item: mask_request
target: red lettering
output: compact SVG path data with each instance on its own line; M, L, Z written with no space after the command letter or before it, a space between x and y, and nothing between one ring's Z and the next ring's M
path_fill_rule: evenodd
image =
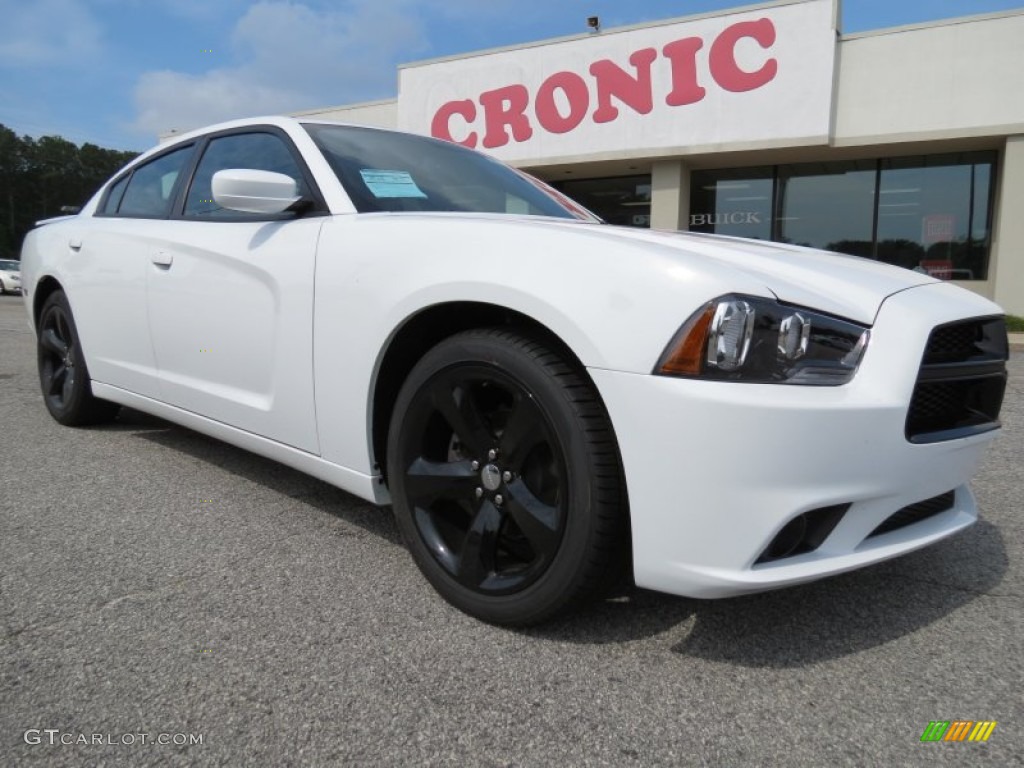
M641 116L652 113L654 105L652 68L660 54L656 48L643 48L629 56L632 72L607 58L589 65L589 73L594 79L594 95L584 77L572 71L556 72L545 79L533 96L523 84L512 84L482 93L476 102L468 99L447 102L438 109L431 123L431 135L470 147L500 148L512 142L521 143L531 139L535 130L530 120L534 116L545 133L565 134L577 129L595 104L592 116L594 123L602 124L617 120L623 104ZM737 93L754 90L774 80L778 73L778 59L766 54L764 63L754 71L745 70L740 62L750 60L744 55L737 59L737 53L746 54L751 41L765 51L770 51L777 41L777 29L768 17L733 24L725 28L712 43L708 56L708 68L715 83L725 91ZM687 37L667 43L660 52L670 65L670 89L664 101L670 107L692 105L706 98L707 91L700 81L705 74L698 58L705 41L699 37ZM478 124L481 107L483 112L483 130ZM455 133L465 138L453 138L453 123L457 123Z
M453 137L450 129L452 116L459 115L470 125L476 118L477 114L476 106L472 100L465 100L448 102L441 107L434 116L431 126L431 136L473 148L477 147L478 135L475 131L471 131L462 141L456 141Z
M776 29L770 19L763 18L756 21L739 22L725 29L712 44L710 52L710 70L713 78L723 89L733 92L743 92L753 90L766 84L775 78L778 68L777 59L769 58L761 68L753 72L746 72L739 67L735 55L735 47L742 38L750 38L757 42L764 50L769 48L776 42Z
M529 93L524 85L512 85L480 94L479 100L485 111L486 132L483 141L483 146L487 148L495 148L507 145L511 139L505 127L511 128L512 136L516 142L525 142L531 138L533 131L525 112L529 104Z
M593 120L597 123L611 122L618 117L619 111L611 102L612 95L640 114L649 114L653 108L653 101L651 77L651 65L657 57L657 51L652 48L639 50L631 55L629 61L636 71L636 77L632 76L610 60L601 60L591 65L589 71L596 78L598 107L593 114Z
M672 89L665 99L668 106L681 106L699 102L705 97L706 91L698 82L697 62L696 57L698 52L703 46L702 38L692 37L678 40L668 44L663 49L664 56L672 63Z
M559 72L546 79L537 92L535 107L537 118L543 128L552 133L560 134L572 131L582 122L589 108L590 100L589 88L581 76L571 72ZM554 97L557 90L561 90L569 104L568 115L563 116L559 111Z

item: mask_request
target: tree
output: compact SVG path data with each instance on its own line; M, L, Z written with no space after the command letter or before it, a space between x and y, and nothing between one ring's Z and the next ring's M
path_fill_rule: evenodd
M105 149L89 143L78 146L58 136L44 136L37 140L27 136L20 137L7 127L0 125L0 257L7 258L18 252L23 237L37 220L58 215L63 205L83 205L100 186L121 167L135 157L135 153Z

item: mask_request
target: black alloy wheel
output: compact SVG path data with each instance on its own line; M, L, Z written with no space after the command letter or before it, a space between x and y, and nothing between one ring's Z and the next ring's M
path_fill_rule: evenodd
M114 418L119 408L116 404L97 399L92 394L89 377L70 307L65 294L57 290L46 299L39 317L38 328L37 357L40 382L46 407L55 420L67 426L77 426L102 422Z
M452 336L427 353L413 370L398 397L389 436L388 475L397 520L416 562L440 594L462 610L488 621L505 624L527 624L541 621L597 595L617 571L629 538L617 446L604 409L591 383L565 356L525 336L505 330L487 329Z

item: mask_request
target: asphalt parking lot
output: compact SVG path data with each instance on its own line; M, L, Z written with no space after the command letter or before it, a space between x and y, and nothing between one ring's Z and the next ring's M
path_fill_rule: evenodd
M279 465L139 413L125 411L114 426L76 430L57 426L42 407L34 367L34 345L19 297L0 296L0 509L0 765L70 765L662 765L1024 765L1024 525L1021 513L1024 443L1024 358L1015 353L1004 414L1005 429L974 483L984 517L974 528L935 547L868 570L789 590L709 603L635 590L553 625L527 631L498 630L460 614L434 595L401 546L390 513ZM929 720L998 720L988 743L920 743ZM161 733L172 741L201 735L201 745L153 744Z

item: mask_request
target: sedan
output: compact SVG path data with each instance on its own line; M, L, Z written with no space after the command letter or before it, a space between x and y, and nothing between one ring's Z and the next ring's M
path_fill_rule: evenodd
M436 590L457 608L491 623L522 625L540 622L594 600L626 574L642 587L693 597L720 597L783 587L866 566L936 542L974 523L978 513L968 482L998 429L1008 353L1004 316L998 305L926 274L807 248L723 237L611 227L550 187L491 158L448 142L384 130L287 117L230 122L181 136L139 157L109 181L78 214L41 224L26 237L22 259L26 305L38 342L38 367L44 404L56 420L70 427L109 421L123 405L147 412L289 465L380 505L391 505L412 557Z
M0 260L0 295L8 293L21 293L21 286L20 263L15 260Z

